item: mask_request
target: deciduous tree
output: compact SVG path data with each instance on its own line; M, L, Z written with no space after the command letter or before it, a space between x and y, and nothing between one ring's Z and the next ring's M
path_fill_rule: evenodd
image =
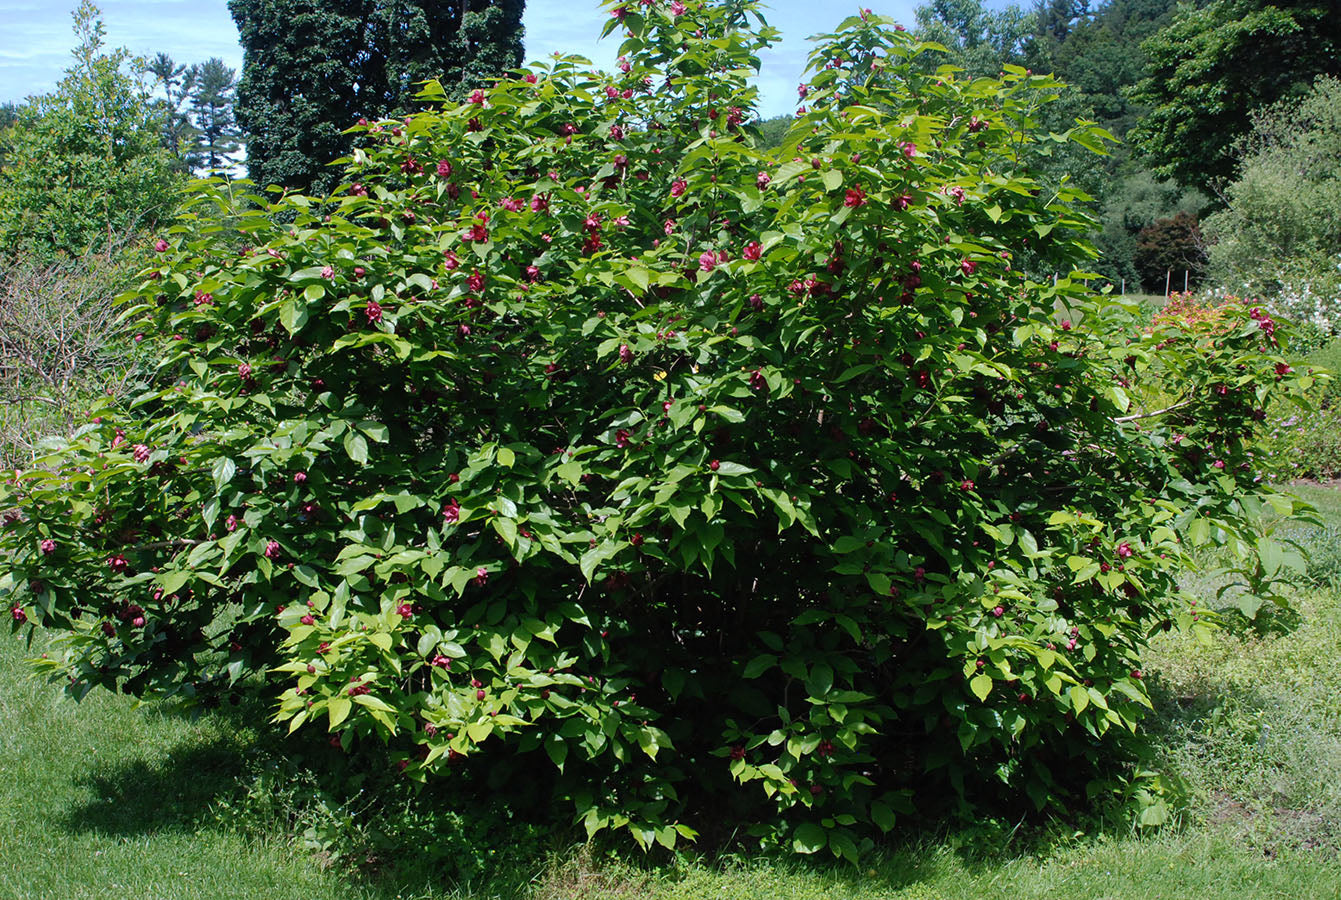
M1173 21L1143 44L1150 61L1149 75L1133 90L1132 99L1151 108L1133 133L1133 140L1161 177L1173 177L1187 187L1222 187L1235 175L1234 143L1249 133L1252 111L1287 97L1302 97L1318 74L1341 72L1341 6L1334 2L1273 3L1262 0L1216 0L1204 6L1181 5Z
M46 259L60 253L81 254L91 246L105 246L111 238L152 227L173 212L176 183L169 154L162 145L162 114L151 102L142 69L127 50L104 50L104 29L96 5L84 0L73 15L77 42L73 62L52 94L33 98L24 106L8 136L5 166L0 176L0 242L9 250L27 247Z

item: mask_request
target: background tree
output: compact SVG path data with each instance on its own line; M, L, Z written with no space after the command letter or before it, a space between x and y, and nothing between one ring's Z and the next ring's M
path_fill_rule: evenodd
M352 145L344 130L361 118L377 119L409 112L419 83L437 77L454 95L480 85L505 70L520 65L523 0L464 0L458 3L435 0L230 0L229 5L246 55L235 116L247 142L249 175L260 185L276 184L319 192L330 189L338 175L325 164L348 153Z
M198 165L212 173L232 165L231 155L241 149L240 136L235 119L235 105L237 82L236 70L226 66L220 58L215 57L191 68L192 89L190 94L191 114L196 135L195 154L199 159Z
M152 104L142 73L127 50L103 51L104 30L97 7L85 0L74 13L74 29L78 39L73 63L52 94L34 98L22 108L11 133L5 168L0 175L0 246L9 251L25 249L47 260L63 254L79 255L91 246L104 246L118 236L152 227L172 213L176 185L170 157L162 145L162 112Z
M1129 156L1106 190L1100 209L1101 228L1094 238L1101 255L1095 268L1115 285L1134 291L1141 289L1142 279L1136 260L1141 231L1158 220L1174 217L1184 213L1194 215L1207 207L1210 201L1206 195L1194 190L1181 188L1174 182L1160 179ZM1158 284L1151 282L1146 286L1151 289L1164 290L1163 270L1159 270Z
M183 105L189 99L194 88L195 68L177 63L169 54L161 52L148 61L147 70L153 77L165 96L161 100L163 112L163 142L165 147L177 161L179 170L185 174L200 165L194 151L196 137L195 128Z
M787 132L794 121L794 117L789 115L781 115L761 120L755 124L759 131L760 141L760 146L769 149L781 146Z
M1203 7L1181 5L1172 22L1142 45L1150 59L1150 71L1133 92L1131 98L1152 108L1133 133L1134 142L1162 177L1173 177L1186 186L1224 185L1234 176L1233 144L1249 132L1252 111L1287 97L1302 97L1317 74L1341 72L1341 5L1323 0L1275 5L1258 0L1217 0Z
M932 0L916 10L917 36L942 44L949 50L949 58L936 58L936 64L950 63L965 68L970 76L997 76L1003 65L1023 63L1025 50L1034 28L1035 17L1013 4L999 10L992 10L981 0Z
M1329 332L1341 331L1341 78L1323 77L1302 102L1286 101L1253 114L1253 129L1240 146L1240 176L1224 191L1228 207L1206 220L1207 235L1214 242L1210 250L1212 273L1223 283L1236 290L1266 295L1294 317L1312 321Z
M20 108L19 104L11 102L0 104L0 169L4 168L9 131L18 120Z
M1133 259L1143 285L1151 291L1179 290L1199 286L1206 266L1206 249L1197 217L1190 212L1180 212L1171 218L1161 218L1142 228L1139 233Z

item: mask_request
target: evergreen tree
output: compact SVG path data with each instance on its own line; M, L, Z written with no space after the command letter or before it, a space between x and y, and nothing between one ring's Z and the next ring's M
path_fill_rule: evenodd
M199 160L198 165L211 173L230 167L232 163L230 156L241 148L239 131L236 126L234 105L237 85L237 75L235 70L226 66L219 57L191 67L192 90L190 95L191 113L196 134L195 150Z
M194 169L200 163L194 152L196 138L195 129L188 115L183 109L183 104L190 96L194 87L194 67L189 68L184 64L177 64L168 53L161 52L147 62L147 72L154 77L165 98L160 101L163 114L163 145L178 162L179 171L186 173Z
M521 64L521 0L228 0L246 54L235 115L247 141L249 174L255 182L318 192L330 190L339 176L325 164L349 152L353 143L343 131L359 119L395 116L411 110L420 82L436 78L455 96Z

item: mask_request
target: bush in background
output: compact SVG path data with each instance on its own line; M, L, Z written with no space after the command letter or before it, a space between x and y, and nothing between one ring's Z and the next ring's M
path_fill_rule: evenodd
M118 251L87 254L75 260L44 265L28 254L0 265L0 465L15 468L31 467L43 438L54 436L68 437L87 420L89 408L123 401L142 373L134 361L132 334L120 320L114 297L127 287L144 258Z
M1210 271L1213 278L1231 291L1265 298L1280 314L1301 322L1310 322L1332 335L1341 330L1341 149L1341 79L1322 76L1303 100L1277 104L1253 115L1253 131L1243 146L1238 178L1226 189L1227 208L1205 219L1204 227L1210 246Z

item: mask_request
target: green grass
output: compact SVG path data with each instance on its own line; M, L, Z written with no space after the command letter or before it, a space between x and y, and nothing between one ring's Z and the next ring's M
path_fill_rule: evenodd
M1151 722L1162 769L1182 782L1190 798L1175 827L1144 835L1123 831L1030 841L994 825L912 837L857 868L791 858L736 856L651 863L632 854L621 858L574 843L549 855L533 832L512 834L525 852L507 854L491 875L455 885L445 875L394 861L424 858L414 840L395 851L376 873L319 857L302 831L315 820L283 778L256 782L257 766L273 751L235 715L219 711L194 720L102 692L77 705L52 686L29 678L21 643L0 639L0 900L174 898L508 900L774 898L781 900L979 900L984 897L1233 900L1268 898L1341 899L1341 620L1341 588L1328 576L1298 590L1299 623L1266 635L1219 633L1203 644L1177 633L1157 640L1146 664L1159 714ZM1341 491L1302 486L1298 492L1319 508L1327 527L1292 526L1302 543L1326 551L1341 530ZM381 827L341 808L335 831ZM418 823L401 831L427 841L433 834Z
M1117 900L1169 900L1173 898L1305 898L1325 900L1339 896L1341 869L1296 853L1269 859L1249 852L1229 838L1201 831L1142 840L1099 838L1039 856L980 856L945 841L924 843L892 854L872 869L822 868L795 862L758 862L718 867L690 866L671 876L640 880L635 872L613 877L620 870L584 873L576 866L537 892L542 900L577 897L637 897L641 900L708 900L712 898L769 898L773 900L982 900L986 898L1111 898Z
M146 708L136 709L129 698L96 693L78 705L51 686L30 677L23 659L29 654L17 640L4 639L0 647L0 899L15 900L98 898L253 898L271 900L323 897L375 898L384 895L356 889L296 850L284 834L262 841L199 823L215 795L232 789L252 738L220 715L194 721Z

